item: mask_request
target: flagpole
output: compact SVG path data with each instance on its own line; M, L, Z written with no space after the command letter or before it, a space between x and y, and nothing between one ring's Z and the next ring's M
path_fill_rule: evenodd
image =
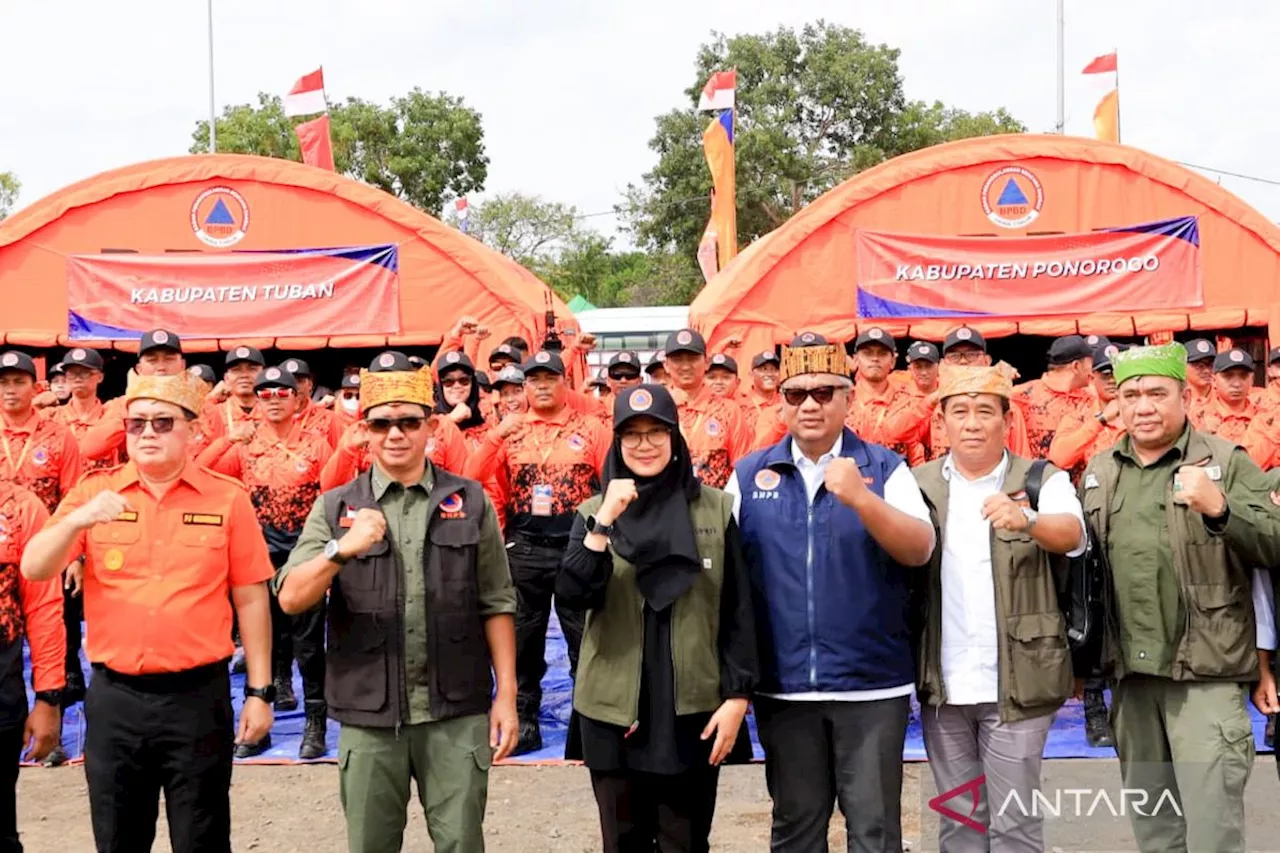
M1065 0L1057 0L1057 77L1057 117L1056 132L1060 134L1065 134L1065 67L1064 44L1064 10Z
M210 153L216 153L216 105L214 87L214 47L213 24L213 0L207 0L208 42L209 74L209 147Z
M1118 48L1116 48L1114 53L1116 66L1115 71L1116 101L1116 130L1117 144L1121 144L1122 139L1121 134L1120 100L1119 95L1119 77Z

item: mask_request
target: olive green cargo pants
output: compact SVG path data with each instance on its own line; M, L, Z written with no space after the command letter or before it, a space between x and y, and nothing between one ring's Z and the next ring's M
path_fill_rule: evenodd
M397 730L342 725L339 738L340 796L346 819L350 853L394 853L401 850L410 796L410 779L416 783L419 800L424 810L429 834L437 853L483 853L483 820L487 799L487 782L492 756L487 715L478 715L403 727Z

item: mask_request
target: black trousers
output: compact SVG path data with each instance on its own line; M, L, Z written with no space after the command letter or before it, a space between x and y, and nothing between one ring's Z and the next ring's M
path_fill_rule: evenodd
M273 633L272 644L273 666L273 679L292 679L292 664L296 659L302 680L304 701L314 708L324 704L325 666L325 641L327 608L325 599L309 610L293 616L284 613L280 607L274 591L270 594ZM288 553L272 553L272 559L277 568L287 560Z
M64 600L63 619L67 637L65 656L66 671L69 684L77 675L83 687L83 674L80 658L80 652L82 643L83 593L72 596L71 590L64 587Z
M23 853L23 847L19 839L16 809L16 786L19 774L19 764L23 747L23 736L24 720L19 720L15 726L0 729L0 853Z
M829 823L837 800L847 825L849 853L902 853L901 806L903 770L902 759L909 708L909 696L875 701L837 702L786 701L757 696L753 702L761 741L766 753L766 782L773 804L772 853L827 853Z
M159 795L163 789L173 853L230 853L230 791L234 732L228 667L226 661L186 672L159 676L123 676L96 665L85 703L86 721L85 768L92 825L98 853L134 853L151 850L155 835Z
M607 772L591 771L592 784L600 815L603 853L707 853L716 800L719 768L697 767L675 777L629 771Z
M545 645L556 580L565 545L551 545L542 540L533 540L516 532L507 551L513 583L517 592L516 639L517 703L521 723L537 722L542 698L541 681L546 672ZM585 618L583 611L563 607L557 599L555 607L568 648L571 675L575 675Z

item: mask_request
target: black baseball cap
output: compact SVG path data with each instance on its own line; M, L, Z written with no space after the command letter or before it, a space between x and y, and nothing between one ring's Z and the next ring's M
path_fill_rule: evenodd
M427 366L426 360L420 356L414 355L408 355L408 362L411 368L415 370L421 369Z
M527 378L533 371L549 371L557 375L564 375L565 369L563 362L559 353L546 350L541 350L530 357L521 369Z
M1092 357L1094 351L1080 335L1069 335L1055 339L1048 350L1047 359L1048 364L1052 366L1068 365L1080 359Z
M668 336L664 349L665 354L669 355L678 352L688 352L700 355L706 355L706 342L702 335L691 329L682 329Z
M678 427L678 416L676 404L670 393L662 385L645 384L625 389L617 395L614 404L614 431L619 432L629 420L642 416L648 416L673 428Z
M484 371L477 370L474 374L475 382L480 388L488 390L492 388L492 382L488 374Z
M437 359L436 366L437 372L441 374L451 369L462 369L474 376L475 372L474 362L463 352L454 350L444 353Z
M264 388L275 387L289 388L297 390L298 386L294 374L286 369L273 366L261 370L255 378L254 385L255 390Z
M358 390L360 387L360 375L356 373L351 373L353 374L344 375L340 387L345 390Z
M35 364L32 358L24 353L16 351L9 351L0 355L0 373L14 371L26 373L34 379L38 377Z
M587 383L587 387L608 387L608 372L607 368L600 368L592 376Z
M505 385L523 385L525 381L525 376L522 370L513 364L509 364L502 369L493 380L493 387L495 390Z
M161 349L167 349L182 354L181 338L176 334L162 329L157 329L148 332L141 337L138 354L140 356L152 350Z
M239 346L226 352L225 365L228 368L240 362L247 362L261 366L265 366L265 359L261 351L253 347L243 346Z
M518 364L520 360L520 354L512 346L504 343L494 348L490 353L488 357L488 363L493 368L495 361L504 360L514 364Z
M1213 371L1219 373L1236 368L1243 368L1250 371L1254 370L1255 364L1251 354L1239 348L1233 348L1217 355L1214 360Z
M203 364L197 364L189 366L188 371L192 374L211 385L217 384L217 378L215 372L210 366Z
M1095 347L1093 353L1093 363L1092 368L1094 372L1113 371L1113 366L1112 359L1119 353L1129 348L1124 345L1113 344L1109 342Z
M793 336L790 346L792 348L815 346L825 346L829 343L826 337L820 334L809 331L802 331Z
M638 354L634 351L622 351L614 354L610 359L606 368L609 374L612 375L614 368L621 367L630 368L639 372L641 368L641 361Z
M922 341L918 341L912 343L908 348L906 358L907 363L909 364L919 360L926 360L936 365L940 360L938 348L933 343Z
M280 366L291 374L296 378L301 377L312 377L313 373L308 363L301 359L295 358L291 358L284 361Z
M63 362L59 362L52 365L49 369L48 374L50 377L55 376L61 376L66 374L66 366Z
M368 369L371 373L386 372L407 372L415 369L407 355L399 351L385 351L374 358L371 362Z
M723 353L716 353L710 360L709 369L713 369L717 368L727 370L735 374L739 371L736 361L731 357Z
M1085 341L1096 353L1099 349L1104 348L1112 343L1108 337L1104 335L1091 334L1085 336Z
M854 350L856 351L862 347L875 344L885 347L896 354L896 342L890 334L881 328L877 327L872 327L861 332L855 340Z
M751 364L753 370L767 364L780 365L780 359L777 353L772 349L761 352L753 358Z
M946 335L941 350L944 355L947 351L956 346L963 345L972 345L984 352L988 351L984 337L977 330L966 326L962 326L952 330Z
M104 360L98 351L88 348L75 348L66 353L60 365L63 369L70 366L80 366L94 370L100 371L104 370Z
M1280 361L1280 347L1270 349L1268 356L1268 364L1271 364Z
M665 369L665 357L666 355L664 351L657 351L644 368L644 373L650 375L657 370L661 369Z
M1206 339L1193 339L1186 342L1184 346L1187 354L1186 359L1188 363L1192 363L1207 360L1215 359L1217 355L1216 347L1214 343Z

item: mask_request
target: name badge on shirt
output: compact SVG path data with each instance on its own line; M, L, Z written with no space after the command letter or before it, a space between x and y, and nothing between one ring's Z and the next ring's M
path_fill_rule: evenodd
M223 515L200 513L184 513L182 519L183 525L210 526L221 526L223 523Z
M1101 487L1095 474L1087 474L1085 479L1084 488L1087 489L1095 489Z
M534 484L532 491L531 514L538 517L548 517L552 516L553 500L552 486L546 484Z

